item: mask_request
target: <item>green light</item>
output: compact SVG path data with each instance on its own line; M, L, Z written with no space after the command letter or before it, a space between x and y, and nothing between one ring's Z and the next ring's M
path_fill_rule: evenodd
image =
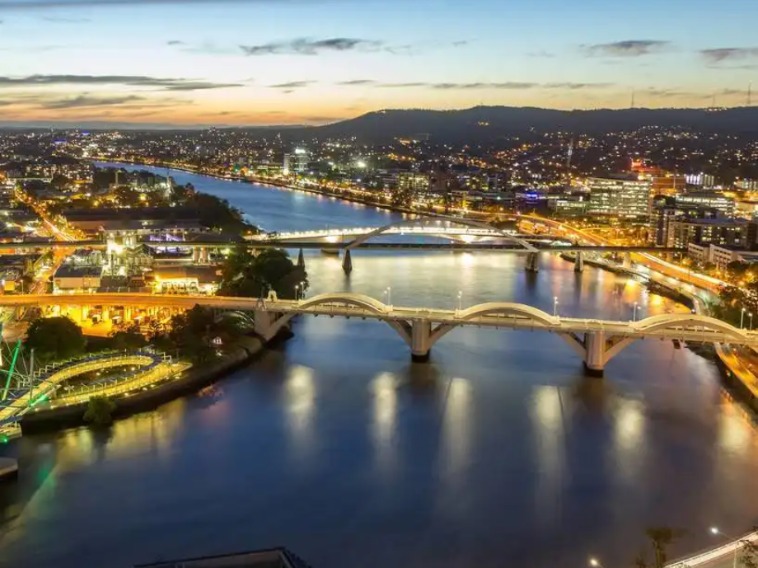
M0 444L6 444L10 441L9 440L8 436L3 434L4 435L0 435Z

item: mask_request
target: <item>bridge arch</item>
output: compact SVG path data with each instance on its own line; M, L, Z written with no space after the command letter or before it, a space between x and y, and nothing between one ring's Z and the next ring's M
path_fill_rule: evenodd
M368 295L351 293L325 293L310 298L299 303L298 307L303 309L323 305L336 304L344 306L350 306L364 309L379 316L386 315L391 311L391 307ZM298 312L290 312L282 315L271 325L267 332L270 337L275 336L292 318L296 316ZM410 328L402 322L391 320L385 320L403 339L406 343L410 344L411 340Z
M723 333L736 340L744 341L747 336L745 332L735 327L730 324L711 317L697 314L663 314L661 315L649 317L633 324L636 331L645 332L652 332L658 330L669 329L673 329L684 326L690 327L694 326L710 331Z
M500 233L503 239L519 245L527 252L537 252L538 249L525 240L513 236L505 232L505 230L494 227L489 224L473 220L441 216L435 217L416 219L408 219L401 221L392 223L376 229L349 242L345 248L348 251L358 247L369 240L375 237L385 233L392 229L421 224L428 224L435 221L442 221L467 227L477 228L491 230Z
M467 321L479 316L496 315L500 315L517 317L534 321L543 325L559 325L560 319L543 311L538 308L523 304L516 303L496 302L490 302L473 306L459 312L456 317L460 320Z

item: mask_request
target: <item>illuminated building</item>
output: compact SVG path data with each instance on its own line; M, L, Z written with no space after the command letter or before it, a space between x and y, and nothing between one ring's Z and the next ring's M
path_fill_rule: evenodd
M715 186L715 176L701 172L697 174L689 174L685 176L687 184L692 185L710 188Z
M734 199L724 196L722 193L714 191L694 191L676 196L675 201L677 206L681 208L695 207L713 209L718 211L726 217L734 217L735 209L735 203Z
M301 174L306 172L308 167L309 156L306 150L302 148L296 148L294 153L289 153L284 155L283 170L283 174L287 175L296 174Z
M400 192L425 193L429 191L430 181L429 175L416 172L401 172L397 174L397 187Z
M721 218L711 219L676 219L669 222L666 246L672 247L685 248L691 243L702 246L711 244L738 247L743 249L748 247L748 235L749 225L747 221Z
M605 216L629 219L647 219L650 214L650 197L652 181L644 179L640 179L636 176L597 178L587 178L587 185L590 192L590 198L587 212L591 215Z

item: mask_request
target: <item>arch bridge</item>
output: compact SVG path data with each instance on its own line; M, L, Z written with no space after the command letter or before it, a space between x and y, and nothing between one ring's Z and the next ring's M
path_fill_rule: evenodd
M549 314L535 307L517 303L491 302L457 310L415 307L400 307L384 303L367 295L350 293L328 293L301 300L281 300L272 295L267 299L259 298L121 293L117 294L38 295L0 296L0 306L122 306L126 307L188 309L200 305L219 310L251 312L256 333L265 341L271 341L297 315L355 318L381 321L390 326L410 348L414 361L426 361L433 346L449 332L457 327L467 326L548 332L558 334L582 359L588 374L602 375L606 364L636 340L651 338L655 339L737 344L758 347L758 332L741 329L711 317L695 314L667 314L650 317L636 322L562 317Z

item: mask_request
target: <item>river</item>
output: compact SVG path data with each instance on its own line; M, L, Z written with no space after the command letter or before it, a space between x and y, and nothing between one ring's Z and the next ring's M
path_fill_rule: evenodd
M436 344L429 364L411 364L409 350L392 329L378 322L313 318L296 321L294 338L206 391L117 423L109 434L95 434L84 428L20 439L0 451L19 457L23 473L17 484L0 489L3 516L0 564L32 568L127 567L134 563L286 545L317 568L428 566L457 568L519 566L546 568L586 565L588 556L597 555L606 567L629 566L644 544L644 529L655 524L689 531L672 549L675 555L713 544L706 530L715 523L726 532L741 533L755 524L758 487L758 434L748 415L723 392L715 365L667 342L641 340L609 363L604 380L584 378L580 358L559 338L549 334L460 328ZM391 286L392 304L455 307L460 289L464 306L494 300L527 303L551 312L557 295L560 314L630 319L635 301L643 307L641 316L682 309L629 280L589 267L578 276L570 263L545 255L538 275L525 274L522 258L510 254L402 253L357 252L352 275L344 276L338 259L312 250L305 255L312 293L345 289L380 297ZM347 225L376 226L401 218L398 214L309 194L173 172L176 180L228 199L267 231Z

